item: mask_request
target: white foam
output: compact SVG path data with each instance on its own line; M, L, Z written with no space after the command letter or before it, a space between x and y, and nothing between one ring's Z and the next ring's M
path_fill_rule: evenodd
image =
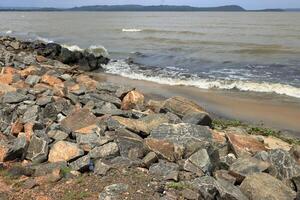
M141 29L122 29L122 32L140 32L144 30Z
M69 45L63 44L62 47L69 49L71 51L82 51L80 52L87 51L89 53L93 54L97 57L101 56L101 55L108 58L109 54L107 50L104 46L100 45L93 45L86 49L84 49L76 45Z
M38 36L37 35L36 39L42 41L46 43L53 43L54 41L47 38L42 37Z
M83 49L76 45L68 45L64 44L61 46L71 51L83 51Z
M8 30L4 33L7 34L12 34L14 32L12 30Z
M141 71L137 71L132 70L130 66L124 61L119 61L115 62L111 62L107 65L103 66L106 70L107 73L116 74L125 77L138 80L143 80L150 81L162 84L173 85L179 85L192 86L197 87L203 89L210 89L214 88L230 90L233 89L237 89L241 91L250 91L257 92L274 93L293 97L300 98L300 88L298 88L288 85L276 83L265 83L267 82L260 83L248 81L236 80L235 81L231 80L217 80L203 79L193 76L187 79L180 79L180 77L169 77L162 74L157 76L145 75Z

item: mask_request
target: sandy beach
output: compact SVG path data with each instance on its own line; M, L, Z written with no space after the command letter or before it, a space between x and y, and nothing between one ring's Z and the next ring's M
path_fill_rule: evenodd
M218 117L238 120L257 125L262 124L267 127L273 128L300 138L300 100L293 98L271 94L242 92L238 91L210 90L203 90L198 88L185 86L174 86L159 84L153 82L130 79L114 75L99 73L93 75L100 81L106 81L123 85L131 85L142 91L146 92L152 98L160 99L163 98L168 98L172 96L182 96L194 100L202 106L209 112Z

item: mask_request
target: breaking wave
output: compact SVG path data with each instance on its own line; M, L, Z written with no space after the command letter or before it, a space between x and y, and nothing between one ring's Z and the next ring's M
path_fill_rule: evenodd
M86 49L84 49L76 45L69 45L63 44L62 46L65 48L69 49L71 51L87 51L89 53L93 54L97 57L102 55L103 56L108 57L109 55L109 54L106 48L100 45L93 45Z
M242 91L262 92L267 93L274 93L293 97L300 98L300 88L289 85L277 83L257 82L248 81L242 80L226 80L208 79L197 77L199 76L189 74L189 75L183 73L179 71L172 71L165 69L142 69L137 65L132 64L128 64L123 60L118 60L110 63L104 67L107 73L121 75L121 76L133 79L150 81L162 84L173 85L190 86L197 87L203 89L220 89L229 90L236 89Z
M122 29L122 32L140 32L144 30L141 29Z

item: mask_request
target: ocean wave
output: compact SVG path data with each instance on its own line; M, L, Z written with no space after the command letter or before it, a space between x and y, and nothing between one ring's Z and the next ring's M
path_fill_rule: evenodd
M120 75L129 78L139 80L144 80L158 83L162 84L184 86L191 86L203 89L218 89L231 90L236 89L242 91L262 92L267 93L274 93L293 97L300 98L300 88L295 87L290 85L282 84L278 83L256 82L241 80L218 80L201 78L194 75L190 75L182 74L179 72L174 72L159 70L142 70L136 65L128 65L124 60L120 60L115 62L111 62L104 67L107 73Z
M144 30L141 29L122 29L122 32L140 32Z
M108 57L109 55L108 51L107 50L104 46L100 45L93 45L86 49L84 49L76 45L70 45L62 44L62 47L69 49L71 51L82 51L80 52L87 51L89 53L93 54L97 57L99 56L103 56Z
M4 33L7 34L12 34L14 32L12 30L8 30Z

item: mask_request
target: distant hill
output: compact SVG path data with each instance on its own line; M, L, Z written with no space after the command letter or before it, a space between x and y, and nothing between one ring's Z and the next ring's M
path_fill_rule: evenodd
M289 8L284 10L287 10L285 11L296 12L300 12L300 8Z
M100 11L104 12L113 11L134 11L139 12L154 11L152 12L159 11L184 11L188 12L205 11L246 11L245 9L239 6L235 5L231 5L215 7L202 7L180 6L164 5L156 6L152 6L130 5L110 5L112 6L104 5L96 5L94 6L86 6L70 8L63 9L55 8L0 8L0 11Z
M201 7L181 6L172 6L168 5L152 6L131 5L115 5L111 6L103 5L99 5L97 6L87 6L77 7L69 9L67 10L76 11L245 11L245 9L241 7L236 5L232 5L216 7Z

